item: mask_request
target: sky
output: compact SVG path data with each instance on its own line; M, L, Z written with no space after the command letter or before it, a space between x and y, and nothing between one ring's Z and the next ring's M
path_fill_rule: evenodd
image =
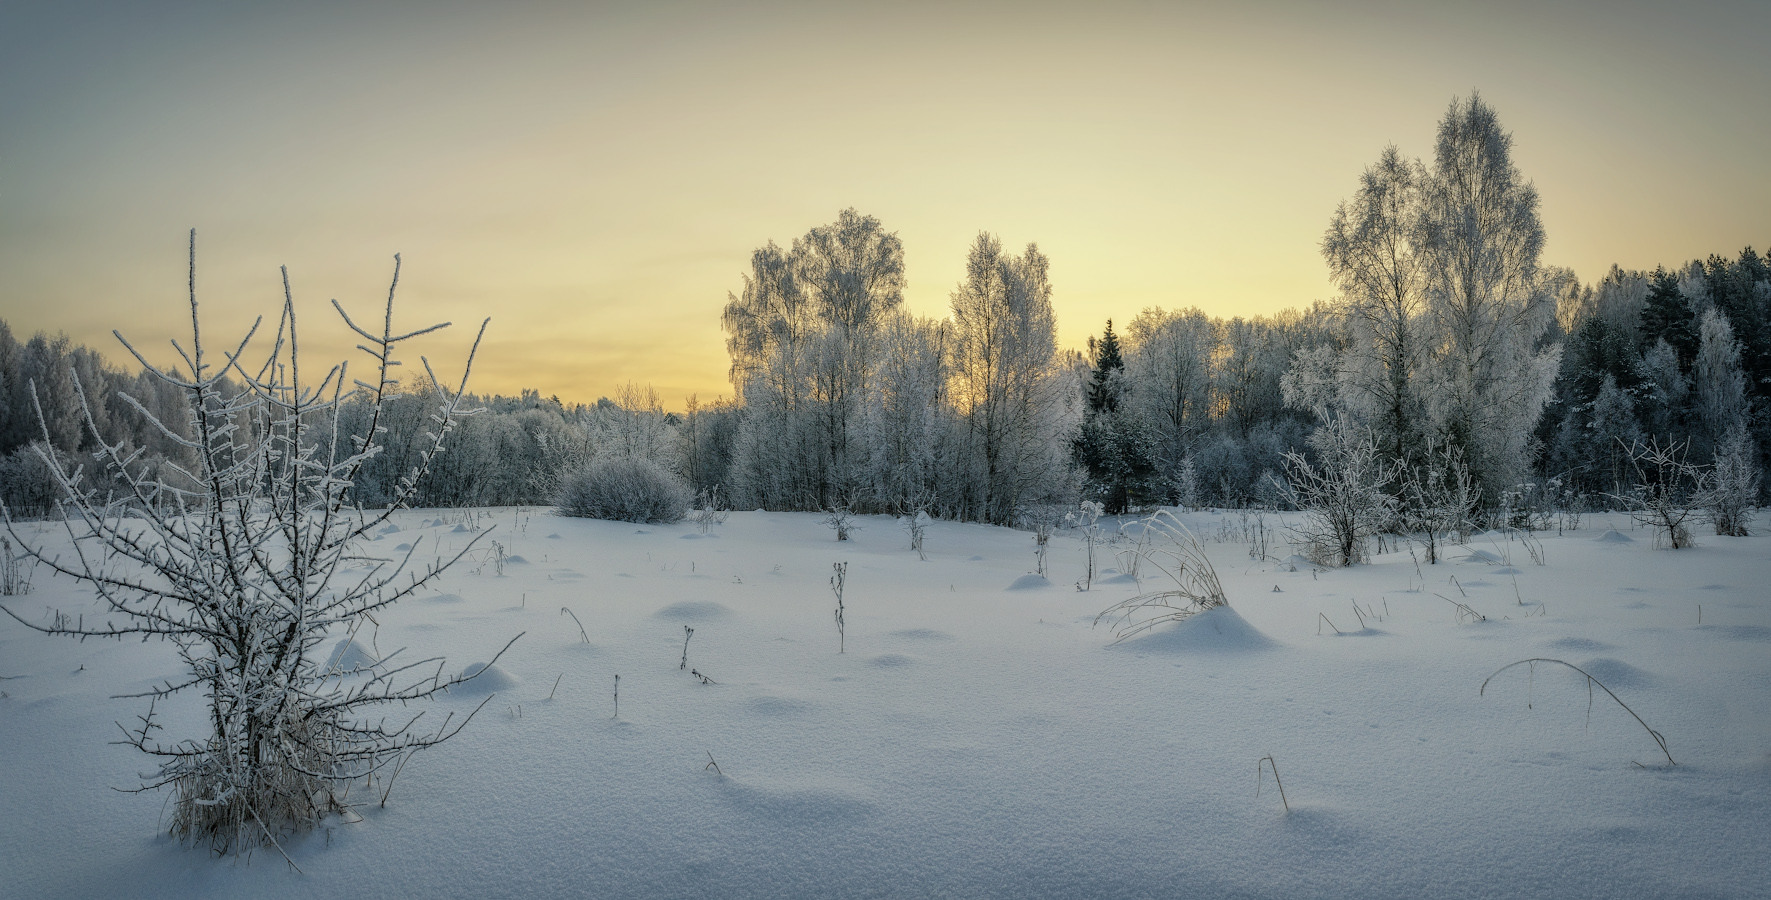
M156 361L171 361L169 339L189 334L186 243L197 229L197 293L212 346L278 310L287 266L308 353L334 360L354 351L328 300L365 319L380 313L397 253L403 255L395 325L456 324L418 347L443 373L457 373L480 319L492 317L470 387L512 395L522 388L587 403L629 381L653 384L668 407L731 392L720 312L759 245L785 244L849 206L880 219L905 245L908 310L942 317L979 230L1049 255L1060 344L1077 348L1109 318L1126 321L1145 307L1197 307L1213 316L1257 316L1335 296L1317 247L1334 209L1387 144L1429 158L1435 126L1453 99L1478 89L1514 137L1514 163L1541 191L1546 262L1593 282L1614 264L1645 269L1771 242L1771 11L1752 3L1344 3L936 3L334 4L0 3L0 315L18 335L57 330L123 361L114 328Z

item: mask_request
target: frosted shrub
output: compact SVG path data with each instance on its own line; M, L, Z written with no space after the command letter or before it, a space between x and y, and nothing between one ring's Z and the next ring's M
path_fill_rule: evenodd
M904 516L903 525L910 538L910 548L919 554L920 559L927 560L924 545L927 527L932 521L926 510L918 508L911 514Z
M682 520L688 512L693 493L687 484L655 463L641 458L618 457L598 460L566 479L556 503L560 515L642 523L674 523Z
M849 503L845 503L831 507L827 511L827 515L823 522L835 532L837 541L848 541L852 531L860 530L860 526L855 521L857 517Z
M1458 447L1428 441L1422 464L1411 467L1403 478L1401 486L1401 506L1398 516L1401 527L1407 532L1423 536L1428 564L1441 562L1444 543L1465 541L1471 528L1480 493Z
M42 449L34 444L0 457L0 502L11 516L37 518L49 516L58 495L56 480L43 460Z
M708 534L713 527L725 523L729 512L724 509L718 486L716 485L697 492L694 511L689 515L701 534Z
M1393 471L1379 459L1375 442L1369 433L1361 434L1335 419L1324 426L1311 438L1321 454L1322 464L1319 469L1294 450L1285 455L1288 478L1297 495L1299 505L1310 514L1297 530L1301 550L1313 561L1326 566L1350 566L1367 560L1367 540L1388 525L1393 513L1393 501L1380 487L1393 479Z
M1703 507L1715 527L1715 534L1723 536L1746 536L1750 534L1754 505L1758 498L1760 478L1755 461L1755 449L1743 428L1735 428L1717 450L1709 487L1701 499Z
M444 677L438 658L386 666L372 661L345 671L325 664L323 645L342 634L348 641L378 612L429 585L475 544L430 564L411 565L415 547L398 560L374 557L364 544L414 494L460 415L464 387L442 388L425 361L436 409L389 508L366 511L352 500L354 478L382 449L384 402L395 393L395 345L443 326L397 335L391 330L392 289L380 330L366 331L339 312L371 357L369 380L351 379L341 363L313 382L297 367L297 318L285 275L285 304L263 365L240 360L252 336L226 348L221 363L205 350L195 294L192 232L191 344L179 347L182 369L159 369L136 354L147 374L183 395L188 438L129 396L122 396L164 436L190 450L191 462L180 478L167 478L125 440L101 444L91 458L120 493L87 488L46 444L36 448L62 496L73 554L51 552L24 539L9 517L8 534L36 564L92 587L102 616L76 616L59 610L43 625L0 607L30 629L73 638L160 639L174 645L185 672L135 696L150 700L146 712L125 728L123 741L159 761L141 789L173 787L172 834L236 853L346 811L349 785L398 769L411 754L452 737L473 717L449 717L426 730L406 707L474 677ZM208 709L197 719L208 732L179 738L168 734L158 706L194 697ZM358 399L371 411L367 427L355 435L338 431L339 410ZM73 385L90 434L99 434L90 399L76 376Z
M1663 447L1656 439L1645 443L1638 442L1628 447L1637 483L1628 494L1617 496L1638 523L1655 529L1657 546L1678 550L1696 546L1688 524L1712 493L1710 489L1710 471L1687 460L1688 442L1682 440Z

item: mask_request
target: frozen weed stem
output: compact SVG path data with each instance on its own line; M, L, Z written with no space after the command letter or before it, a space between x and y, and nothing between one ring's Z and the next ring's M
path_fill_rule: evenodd
M582 643L589 644L588 636L583 627L581 622L569 608L562 606L561 611L561 615L566 615L571 617L580 630L581 640Z
M1257 797L1259 796L1263 785L1264 772L1267 768L1271 768L1285 810L1289 814L1289 803L1283 790L1283 786L1274 760L1271 753L1257 761Z
M839 635L839 653L846 653L846 646L843 596L846 582L847 561L833 564L833 574L830 579L830 585L836 599L836 607L834 611L834 619Z
M1490 675L1482 684L1479 690L1479 696L1485 696L1485 689L1491 681L1502 673L1519 666L1526 666L1534 681L1535 665L1541 663L1560 665L1573 670L1585 678L1589 695L1588 715L1590 716L1593 698L1592 688L1596 686L1602 690L1635 719L1648 733L1666 757L1669 765L1677 765L1670 753L1666 740L1662 734L1651 727L1613 692L1595 677L1579 667L1561 660L1545 658L1533 658L1514 662L1503 667Z
M185 429L175 428L129 395L120 397L165 438L188 451L185 463L156 468L127 442L101 443L93 457L119 491L100 498L46 441L36 448L62 493L73 559L51 556L22 538L8 515L6 531L36 563L91 586L108 617L101 625L55 611L50 624L20 623L48 634L78 638L159 638L175 646L185 674L133 697L149 698L148 710L124 730L124 742L159 761L138 790L170 786L176 791L171 833L228 853L268 844L344 808L339 789L455 735L484 705L422 731L415 715L371 718L373 708L426 699L474 676L444 677L440 658L393 665L386 660L345 670L326 666L322 643L340 631L350 635L375 613L423 589L475 547L477 534L455 555L412 567L413 548L396 560L366 556L363 543L412 497L461 416L467 372L453 391L424 363L436 406L410 467L386 510L365 511L350 498L355 477L383 449L385 404L397 390L395 346L446 324L397 335L391 322L399 256L379 330L360 328L335 300L334 307L374 362L370 380L349 380L344 362L332 367L316 384L301 373L296 310L285 269L283 305L267 358L251 369L242 358L262 319L218 362L206 351L196 298L193 230L190 257L190 345L175 344L183 369L158 369L117 334L151 377L183 394ZM157 704L193 693L207 705L208 735L164 740ZM95 398L87 397L75 374L75 394L93 435ZM367 419L360 431L340 425L346 404Z

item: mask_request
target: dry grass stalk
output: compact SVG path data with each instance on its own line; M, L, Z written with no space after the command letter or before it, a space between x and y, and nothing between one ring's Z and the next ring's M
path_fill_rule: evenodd
M1260 796L1265 768L1271 768L1286 812L1289 813L1289 804L1283 789L1283 785L1276 767L1276 763L1270 754L1257 761L1257 797Z
M1479 695L1485 695L1486 686L1499 674L1523 664L1534 677L1535 663L1549 663L1563 666L1574 670L1586 679L1589 695L1588 713L1590 717L1593 696L1592 689L1595 685L1602 690L1635 719L1649 734L1666 757L1669 765L1677 765L1670 753L1666 740L1662 734L1648 725L1637 713L1626 704L1609 688L1589 673L1577 666L1561 660L1546 658L1533 658L1514 662L1501 668L1485 679L1479 691Z
M1116 643L1167 622L1181 621L1200 612L1228 604L1221 585L1198 538L1170 512L1163 510L1143 520L1143 532L1149 539L1140 551L1141 561L1167 577L1173 586L1165 590L1144 592L1104 610L1093 620L1096 626L1104 620L1112 623Z

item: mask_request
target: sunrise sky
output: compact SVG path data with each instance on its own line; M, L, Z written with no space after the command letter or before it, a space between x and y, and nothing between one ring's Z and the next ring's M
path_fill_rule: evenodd
M1594 281L1614 262L1636 269L1771 243L1771 15L1762 4L977 4L685 3L449 6L442 4L92 4L0 3L0 314L19 336L58 330L120 359L112 327L164 359L166 340L183 328L186 229L198 229L199 291L217 342L281 301L277 265L288 265L313 352L340 356L348 346L325 301L370 313L384 295L395 251L405 258L398 318L411 325L451 318L458 327L424 349L452 369L481 316L494 318L473 383L483 393L531 388L589 402L625 380L654 383L668 407L730 391L719 312L757 245L790 240L853 205L903 238L910 310L944 316L969 240L983 228L1014 248L1034 240L1051 259L1061 343L1077 347L1109 317L1125 320L1146 306L1196 306L1216 316L1262 314L1332 296L1316 246L1334 208L1387 143L1427 157L1436 123L1453 97L1479 89L1515 136L1515 163L1541 190L1549 262Z

